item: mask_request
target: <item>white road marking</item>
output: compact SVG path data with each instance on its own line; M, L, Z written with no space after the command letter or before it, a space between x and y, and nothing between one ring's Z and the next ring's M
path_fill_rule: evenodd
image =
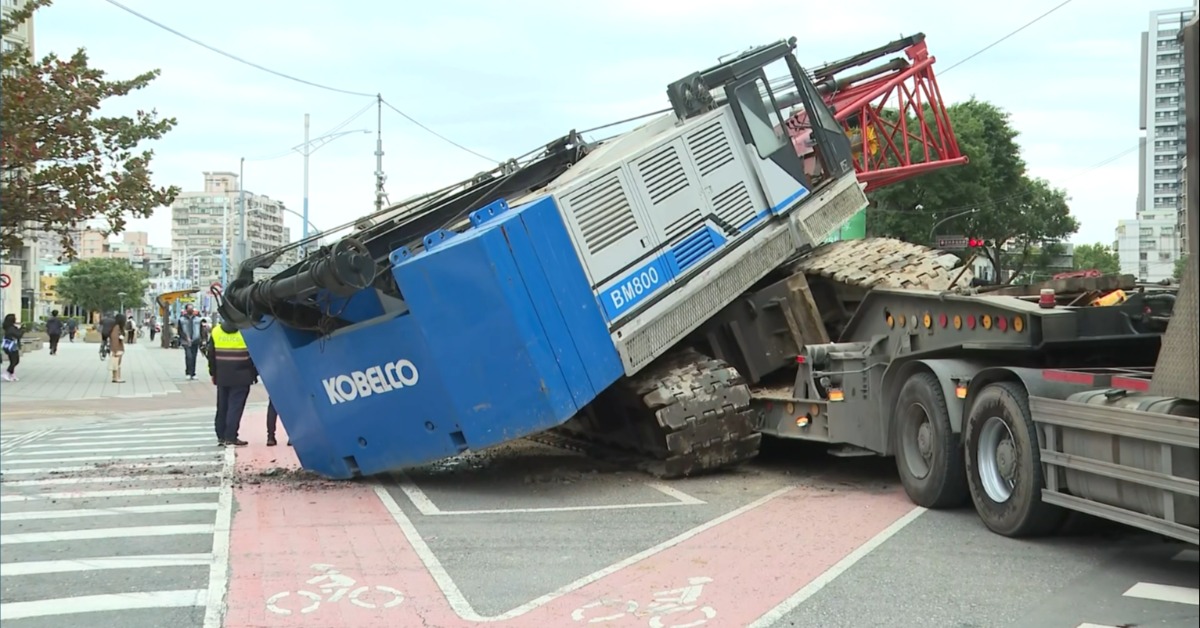
M156 536L213 534L214 526L210 524L182 524L184 525L140 526L46 532L0 534L0 545L5 545L86 540Z
M790 596L777 606L771 609L750 624L746 628L765 628L777 622L831 582L864 557L884 543L903 528L910 524L928 509L914 505L914 509L901 517L875 536L857 548L808 584Z
M84 613L141 609L190 607L202 604L204 600L205 590L143 592L72 597L0 604L0 621L4 621L29 618Z
M1181 551L1171 559L1175 561L1188 562L1200 562L1200 550L1190 549L1186 549Z
M35 444L25 445L22 449L26 451L36 449L83 449L112 444L118 444L122 441L116 441L111 443L100 441L86 441L82 439L59 439ZM176 447L181 447L196 443L212 444L216 437L211 434L207 436L196 436L159 439L150 439L142 438L137 441L141 443L151 443L157 447L164 447L172 445ZM97 449L93 451L117 451L119 450ZM137 448L129 447L120 450L133 450Z
M60 473L68 473L111 470L115 469L124 470L159 468L183 468L195 466L213 466L221 464L220 460L197 460L188 461L173 461L105 465L105 466L88 465L59 467L44 467L28 469L3 469L2 473L6 476L11 475L30 475ZM96 477L99 481L109 476L98 476ZM9 482L0 482L1 487Z
M22 502L52 500L86 499L116 497L133 497L219 493L219 486L201 486L199 487L180 487L137 489L90 491L73 491L46 493L16 494L0 495L0 502Z
M205 425L195 424L196 425L134 428L108 428L91 430L61 431L56 434L61 437L70 437L82 439L128 439L132 437L168 435L169 434L212 435L215 439L215 429L212 424Z
M1119 628L1118 626L1108 625L1103 625L1091 623L1082 623L1075 628Z
M90 484L132 482L144 482L177 481L185 479L212 478L221 476L220 472L205 472L201 473L191 473L148 475L108 476L97 476L5 481L0 481L0 486L6 487L45 486Z
M89 453L101 453L120 454L126 452L171 451L189 451L193 453L211 453L217 446L214 439L204 439L207 446L199 447L199 442L176 444L152 445L125 447L95 447L88 445L74 445L72 450L61 447L46 451L25 451L34 445L22 449L21 457L33 461L45 460L42 458L35 458L35 456L50 456L66 454ZM132 456L121 456L127 458Z
M664 494L677 500L681 503L691 505L702 505L707 503L680 490L665 484L651 482L646 485Z
M393 474L400 489L423 516L455 516L501 514L518 514L618 510L647 508L674 507L685 505L702 505L707 503L678 490L660 483L647 483L648 486L665 494L675 500L670 502L658 502L556 507L542 507L443 511L412 480L402 473Z
M558 589L497 616L483 617L476 612L416 529L412 522L399 506L386 487L376 484L374 490L436 582L454 611L460 618L467 621L489 623L509 620L523 615L552 601L688 540L708 530L765 504L794 489L794 487L781 488L765 496L687 531L666 541L572 582Z
M160 504L141 506L130 506L95 509L56 510L0 513L0 521L24 521L54 519L96 517L126 515L157 514L177 512L204 511L217 511L218 505L214 502L196 502L194 503Z
M1123 595L1129 597L1197 606L1200 606L1200 588L1185 587L1139 582L1126 591Z
M228 586L229 555L233 512L232 478L236 459L235 449L227 447L223 461L224 477L219 494L217 514L214 522L212 552L212 560L208 580L208 588L206 594L204 628L222 628L225 612L225 597Z
M30 562L20 562L4 563L0 568L0 577L106 570L208 565L213 559L211 554L169 554L167 555L141 555Z
M10 464L33 464L79 462L113 461L130 460L146 460L162 458L173 458L194 457L201 452L193 451L189 452L153 454L142 454L126 456L89 456L56 458L22 459L14 460L12 456L8 456L4 462ZM8 469L4 469L3 473L9 473Z

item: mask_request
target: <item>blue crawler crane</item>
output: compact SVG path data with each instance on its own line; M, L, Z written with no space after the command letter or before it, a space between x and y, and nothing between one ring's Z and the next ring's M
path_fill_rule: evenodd
M735 465L757 454L760 439L750 409L750 391L742 374L694 341L698 328L758 282L827 237L867 204L851 163L851 144L794 55L795 38L757 48L667 86L673 111L612 139L589 144L572 132L525 159L359 221L357 231L273 277L254 280L253 268L270 266L277 254L247 261L222 297L222 316L240 327L304 467L331 478L348 478L405 468L547 431L643 455L667 478ZM780 102L803 109L808 124L805 157L798 154L784 123ZM767 80L770 66L786 80Z

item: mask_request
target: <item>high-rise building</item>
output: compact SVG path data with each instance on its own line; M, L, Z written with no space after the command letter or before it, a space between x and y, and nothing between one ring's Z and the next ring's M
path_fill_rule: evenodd
M34 19L32 18L18 25L11 31L3 34L2 41L3 50L7 53L19 46L25 46L32 56L34 48ZM2 0L2 9L5 19L12 12L24 6L28 0Z
M172 276L191 278L194 286L204 287L223 278L229 281L237 270L234 257L240 226L238 215L242 194L237 174L230 172L204 172L205 181L203 191L181 192L172 204ZM261 255L288 243L290 232L284 225L284 203L246 190L244 196L249 257Z
M1181 26L1195 14L1195 8L1188 7L1150 12L1149 30L1142 33L1142 51L1139 124L1145 135L1140 148L1140 161L1138 211L1177 210L1179 187L1179 160L1183 152L1184 108L1182 72L1183 52L1178 36Z
M1141 36L1142 55L1139 100L1139 128L1145 132L1139 147L1139 183L1135 220L1121 220L1118 225L1116 246L1123 273L1131 274L1143 281L1155 282L1172 277L1175 261L1181 256L1186 240L1180 229L1182 179L1180 166L1184 152L1183 50L1178 37L1181 27L1197 13L1194 7L1150 11L1148 28Z

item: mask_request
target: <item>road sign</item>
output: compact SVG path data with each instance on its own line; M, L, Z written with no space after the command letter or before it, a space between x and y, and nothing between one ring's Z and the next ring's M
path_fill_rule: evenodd
M11 284L11 277L6 274L0 274L0 288L8 288Z
M968 237L960 235L945 235L943 236L937 236L935 247L944 250L966 250L969 246L970 240Z

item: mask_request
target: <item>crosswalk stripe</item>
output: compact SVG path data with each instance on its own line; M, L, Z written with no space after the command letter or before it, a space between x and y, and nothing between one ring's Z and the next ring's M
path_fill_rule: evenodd
M21 448L23 453L38 449L77 449L116 444L128 439L114 439L112 443L97 440L93 441L81 439L57 439L44 441L38 444L29 444ZM159 446L177 443L183 444L194 443L215 443L215 435L211 434L203 435L198 434L186 436L182 435L170 438L159 439L155 438L139 438L138 443L151 443ZM98 449L97 451L116 451L105 449ZM127 451L134 448L126 448Z
M201 486L199 487L171 487L140 489L128 489L93 491L77 491L42 493L0 495L0 503L7 502L24 502L54 500L89 499L96 498L157 496L168 495L203 494L215 494L219 492L219 486Z
M28 446L21 451L21 458L37 461L43 460L34 456L53 456L65 454L86 453L113 453L150 451L161 450L187 450L198 453L208 453L203 450L215 451L218 446L214 437L202 440L209 446L201 448L194 445L201 440L194 440L189 444L167 444L126 447L94 448L88 445L72 445L74 451L59 447L49 451L26 451L34 446Z
M171 554L167 555L141 555L46 561L7 563L0 565L0 577L22 576L57 573L106 570L208 565L212 558L211 554Z
M143 609L188 607L204 605L206 590L171 591L140 592L60 598L0 604L0 621L83 613Z
M0 486L7 487L46 486L138 482L178 481L186 479L217 478L222 474L215 472L201 472L203 473L140 475L53 478L29 480L14 480L0 482Z
M139 526L47 532L39 532L0 534L0 545L7 545L85 540L137 537L212 534L215 526L211 524L181 524L183 525Z
M34 464L80 462L114 461L131 460L148 460L160 458L172 458L195 457L199 452L182 452L178 453L140 454L125 456L89 456L35 459L27 459L23 456L15 461L12 456L8 456L5 461L9 464ZM4 469L3 473L9 473L8 469Z
M57 519L75 519L89 517L97 517L127 515L155 514L196 511L216 511L218 505L214 502L197 502L193 503L160 504L143 506L135 506L113 507L98 509L52 510L0 513L0 521L23 521Z
M1143 582L1139 582L1126 591L1123 595L1128 597L1200 606L1200 588L1184 587Z
M6 476L11 475L32 475L54 473L101 471L119 469L180 468L195 466L215 466L223 464L221 460L195 460L191 461L183 461L136 463L117 465L117 464L102 466L83 466L45 467L26 469L3 469L2 473ZM105 476L95 476L100 479ZM4 482L0 486L8 483Z

